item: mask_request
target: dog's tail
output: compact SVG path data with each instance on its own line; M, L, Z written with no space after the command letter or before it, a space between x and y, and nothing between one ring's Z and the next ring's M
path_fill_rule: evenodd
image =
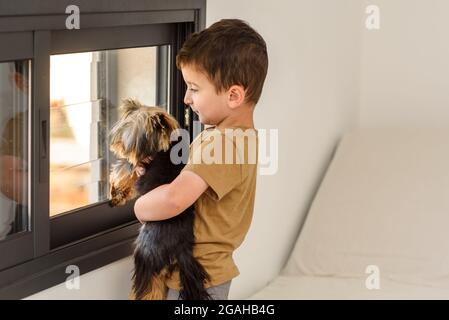
M144 224L136 242L136 247L134 251L134 272L132 277L133 283L133 289L136 299L142 299L147 294L153 290L158 290L157 286L155 287L152 286L155 277L161 277L164 267L168 265L169 261L169 257L154 249L154 242L150 235L151 233L146 230Z
M180 294L180 298L184 300L210 300L212 299L204 287L204 284L206 280L210 281L210 277L203 267L195 258L192 253L182 251L177 258L179 268L181 287Z

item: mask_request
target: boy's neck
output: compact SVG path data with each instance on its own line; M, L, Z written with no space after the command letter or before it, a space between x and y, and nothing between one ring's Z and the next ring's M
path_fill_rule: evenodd
M254 106L245 106L238 111L232 114L225 118L219 123L215 126L219 129L222 129L235 127L250 128L254 128L253 114L254 112Z

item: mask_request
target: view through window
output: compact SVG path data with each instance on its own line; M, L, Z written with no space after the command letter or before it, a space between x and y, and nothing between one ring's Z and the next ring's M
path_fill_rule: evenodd
M128 98L135 98L144 104L150 106L156 106L157 78L157 47L123 49L55 55L51 56L50 66L50 217L108 199L109 188L108 177L112 160L109 150L108 133L110 128L119 117L118 110L122 100ZM167 108L166 104L159 107ZM166 96L162 101L168 101Z

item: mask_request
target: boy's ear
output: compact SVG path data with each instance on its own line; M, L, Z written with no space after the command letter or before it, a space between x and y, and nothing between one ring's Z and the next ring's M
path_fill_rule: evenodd
M246 91L245 90L242 85L232 85L228 90L228 101L229 107L233 109L243 104L245 100Z

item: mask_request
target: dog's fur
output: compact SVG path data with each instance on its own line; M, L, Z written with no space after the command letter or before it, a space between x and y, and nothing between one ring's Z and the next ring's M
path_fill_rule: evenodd
M171 149L180 140L170 141L171 134L179 128L177 121L164 110L156 107L147 107L134 100L125 100L122 107L123 113L122 117L112 129L110 135L111 149L119 160L113 165L110 177L111 187L111 206L122 205L137 196L144 194L161 185L169 183L175 179L185 164L174 164L170 158ZM193 257L194 236L193 232L194 210L192 205L182 213L170 219L143 223L135 244L134 259L133 290L132 296L136 299L165 299L168 289L165 285L164 279L176 269L179 269L181 285L180 298L187 300L196 300L211 299L204 287L205 281L211 278L197 260ZM135 171L136 166L145 167L145 172L142 176L138 177Z

